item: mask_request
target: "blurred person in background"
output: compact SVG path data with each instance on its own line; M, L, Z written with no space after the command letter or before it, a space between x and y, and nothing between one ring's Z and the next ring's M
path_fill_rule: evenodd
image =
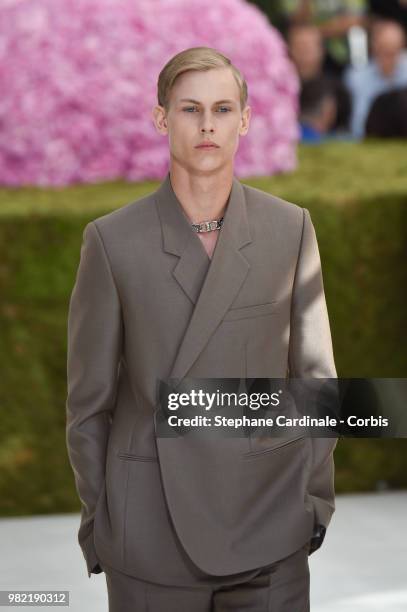
M332 130L335 124L337 115L337 102L334 88L330 79L320 77L306 81L302 89L300 99L300 115L301 141L305 143L319 143L323 141Z
M365 136L376 138L407 138L407 88L403 88L390 91L379 95L374 101L370 110L366 123Z
M368 5L369 13L374 17L379 17L395 21L402 25L407 37L407 0L368 0Z
M290 56L296 66L301 81L305 81L321 75L325 70L324 61L325 63L325 51L323 45L322 38L317 27L309 24L293 24L288 28L287 35L287 41Z
M330 70L340 76L350 60L350 54L349 43L347 39L347 33L352 26L358 26L367 27L368 21L366 15L366 0L284 0L283 4L287 7L287 18L290 24L306 23L314 26L319 32L325 48L326 54L325 64Z
M283 5L290 9L289 17L291 22L304 22L316 24L323 37L327 47L328 55L341 63L342 68L351 61L348 35L351 28L357 26L369 31L373 22L379 18L398 22L403 28L407 36L407 0L283 0Z
M312 98L315 102L315 94L318 98L322 89L326 90L329 86L330 102L325 95L321 109L331 107L334 101L335 112L328 111L329 116L335 116L333 125L329 119L329 130L343 131L348 127L350 112L350 95L338 76L338 72L331 64L327 58L322 36L317 27L311 24L292 23L286 31L289 55L296 67L301 83L301 94L307 83L312 82L305 93L305 99ZM311 138L311 134L307 130L303 137ZM322 119L321 123L325 125L325 119ZM307 127L310 127L307 118Z
M351 66L344 72L344 82L350 93L352 100L352 108L350 124L352 135L357 139L363 138L365 131L365 123L373 101L380 93L407 86L407 50L405 49L406 39L402 26L396 22L385 20L376 20L371 26L371 58L366 66L356 67Z
M407 32L407 0L283 0L283 5L291 7L290 20L316 22L323 36L328 38L345 35L353 24L369 28L370 19L379 17L396 21L402 25Z

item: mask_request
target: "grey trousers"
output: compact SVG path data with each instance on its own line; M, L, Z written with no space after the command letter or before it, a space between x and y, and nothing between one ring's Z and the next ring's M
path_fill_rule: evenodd
M289 556L259 570L250 580L229 584L226 576L223 586L217 581L216 586L184 587L162 585L140 580L108 567L103 567L105 574L108 592L109 612L247 612L310 612L310 577L308 561L309 542L307 544Z

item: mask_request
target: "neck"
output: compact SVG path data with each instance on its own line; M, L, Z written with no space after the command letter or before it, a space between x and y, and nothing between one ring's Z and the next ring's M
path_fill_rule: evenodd
M196 224L211 220L219 219L225 214L227 201L231 192L233 180L233 168L222 169L218 172L209 174L196 173L196 174L188 172L183 168L172 164L170 168L170 179L173 190L183 209L185 214L191 223Z

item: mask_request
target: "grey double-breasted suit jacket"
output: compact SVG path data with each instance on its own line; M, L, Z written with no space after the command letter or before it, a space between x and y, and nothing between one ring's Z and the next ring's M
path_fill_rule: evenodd
M311 537L315 523L327 526L334 511L334 449L337 438L228 438L195 445L189 436L166 438L156 436L157 380L169 378L336 377L317 241L308 210L240 182L234 177L222 228L211 261L175 195L169 173L155 192L90 222L84 231L80 262L69 306L68 345L67 448L83 510L78 536L90 574L100 561L138 578L169 584L191 584L191 565L212 576L235 574L272 563L296 550Z

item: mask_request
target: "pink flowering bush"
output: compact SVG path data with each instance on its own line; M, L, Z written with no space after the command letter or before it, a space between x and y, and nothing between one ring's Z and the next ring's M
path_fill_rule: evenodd
M258 8L241 0L220 0L210 3L191 0L1 0L0 21L0 183L9 186L29 185L56 186L121 178L129 180L162 179L168 168L168 141L157 134L151 119L151 110L157 102L156 85L159 72L172 56L185 48L204 45L216 48L229 57L239 68L247 79L252 116L249 134L241 139L235 166L236 173L240 178L292 170L296 165L296 143L299 137L296 117L299 85L295 70L287 55L284 40Z

